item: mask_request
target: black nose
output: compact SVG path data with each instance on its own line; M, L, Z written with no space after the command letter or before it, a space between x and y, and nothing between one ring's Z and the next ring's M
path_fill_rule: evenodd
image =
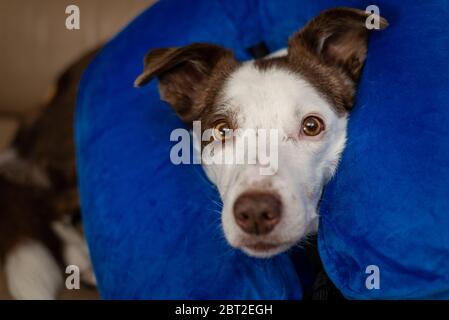
M279 196L270 192L251 191L253 192L246 192L238 197L234 204L234 215L236 222L244 232L251 234L262 235L269 233L279 222L281 218L282 206Z

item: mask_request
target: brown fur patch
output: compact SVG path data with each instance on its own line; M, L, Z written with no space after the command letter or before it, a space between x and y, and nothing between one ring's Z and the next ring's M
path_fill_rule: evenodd
M231 51L215 45L202 43L195 43L188 46L177 48L153 49L146 56L144 62L144 72L135 80L135 85L139 87L149 82L152 78L157 77L159 80L159 87L161 99L169 103L184 122L189 123L199 118L204 108L209 105L211 98L214 94L214 90L238 63L234 58Z
M369 15L365 11L349 8L335 8L325 11L310 21L306 26L291 37L288 48L288 60L293 71L297 72L302 75L318 89L331 103L336 109L337 113L341 114L351 110L354 104L354 97L357 84L365 61L370 31L366 27L366 21ZM384 30L389 24L385 19L380 17L380 28Z
M335 8L326 11L310 21L306 26L292 36L289 43L287 56L255 61L255 66L262 69L273 68L285 68L300 75L312 84L329 102L340 116L353 108L356 86L365 60L369 31L365 24L368 14L360 10L348 8ZM146 55L144 72L137 78L135 84L141 86L157 76L159 80L161 98L170 104L186 123L200 119L205 127L211 127L215 115L219 96L226 79L239 65L229 50L210 44L197 43L180 48L153 49ZM385 19L380 18L381 30L389 24Z
M51 223L60 219L60 214L52 207L53 195L52 190L34 186L30 186L18 185L0 176L0 204L1 208L0 213L0 261L4 262L6 254L22 243L32 240L37 240L47 246L53 254L58 262L62 265L62 252L61 243L54 232L51 227Z
M306 51L314 57L320 60L320 62L338 69L343 72L354 81L358 80L363 65L366 57L367 45L368 40L371 30L367 29L366 24L369 14L364 11L356 9L340 7L327 10L323 12L318 16L313 19L302 29L293 35L289 42L289 52L293 56L302 56ZM379 17L380 27L380 31L388 26L388 22L383 18Z
M80 79L89 62L96 55L97 50L88 54L76 62L63 73L58 81L57 90L40 115L33 123L24 125L19 131L13 146L19 153L19 158L1 166L0 174L0 259L4 259L6 254L23 242L32 240L41 242L50 250L62 267L62 245L61 241L54 232L51 226L53 222L60 221L65 217L72 217L79 214L79 201L77 191L77 180L75 164L75 153L73 129L75 105L77 92ZM40 175L36 172L41 172L45 177L49 176L50 184L40 183Z
M255 61L255 66L263 70L271 68L276 68L285 69L302 77L310 83L330 104L335 110L337 114L342 115L352 108L355 90L352 81L348 81L344 75L337 71L320 63L315 59L311 59L306 55L300 58L297 57L293 58L289 55L284 57L278 57Z

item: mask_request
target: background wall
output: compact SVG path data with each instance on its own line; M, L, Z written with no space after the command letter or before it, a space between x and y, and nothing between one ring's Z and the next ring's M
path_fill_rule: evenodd
M13 135L17 125L13 120L1 116L6 111L15 113L28 114L36 109L48 94L52 84L62 70L83 53L101 44L121 29L137 14L152 4L156 0L0 0L0 101L0 149L6 145ZM65 12L67 6L73 4L80 8L80 30L68 30L64 24L68 15Z
M105 41L125 25L142 10L155 1L151 0L5 0L0 0L0 41L1 45L0 56L0 69L2 73L0 80L0 107L14 110L21 110L31 107L38 102L59 71L85 51ZM75 4L79 6L81 15L81 30L67 30L65 26L66 15L65 10L69 4Z

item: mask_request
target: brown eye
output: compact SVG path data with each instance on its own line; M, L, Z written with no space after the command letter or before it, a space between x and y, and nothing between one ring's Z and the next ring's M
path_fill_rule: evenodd
M231 129L227 122L219 122L214 128L214 135L215 139L219 141L223 141L226 139L230 137L230 131Z
M303 120L302 127L302 132L307 136L317 136L322 132L324 131L324 123L322 119L316 116L309 116Z

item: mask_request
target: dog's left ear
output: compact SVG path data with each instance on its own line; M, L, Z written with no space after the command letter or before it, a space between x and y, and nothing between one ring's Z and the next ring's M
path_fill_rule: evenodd
M311 55L328 65L342 69L351 79L357 82L366 57L367 47L369 34L371 30L367 28L367 21L370 15L364 11L350 8L341 7L328 10L324 12L312 20L302 29L292 36L289 42L289 57L294 59L305 54ZM388 25L387 20L379 16L379 29L385 29Z
M209 81L216 70L221 66L237 63L231 51L222 47L205 43L195 43L190 45L182 47L153 49L146 56L144 62L144 70L140 76L135 80L135 86L140 87L146 84L154 78L158 78L159 82L159 90L161 99L169 103L182 120L190 125L192 121L199 119L201 113L205 106L204 104L198 103L198 96L207 90Z

